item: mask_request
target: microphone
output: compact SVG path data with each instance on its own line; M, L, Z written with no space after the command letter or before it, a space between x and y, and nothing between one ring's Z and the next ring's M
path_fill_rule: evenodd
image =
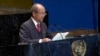
M60 25L59 24L55 24L53 25L59 28L63 30L61 31L66 31L66 29Z
M53 28L55 31L56 32L59 30L55 28L54 25L50 24L49 23L49 28Z
M60 31L55 27L57 25L55 24L51 25L50 26L54 29L55 29L56 32ZM59 32L60 36L61 36L62 40L64 39L62 34L61 33L63 32Z
M54 24L54 27L55 25L57 29L60 28L64 31L66 30L61 26L57 24ZM63 37L62 32L61 30L59 33L61 35L62 41L64 39L64 35ZM59 30L58 29L58 31L59 31Z
M58 24L55 24L53 25L57 27L55 28L59 28L63 30L60 31L60 35L62 36L62 40L63 39L73 38L73 36L71 36L67 37L67 35L70 33L65 31L67 31L65 28ZM64 34L62 33L65 32Z

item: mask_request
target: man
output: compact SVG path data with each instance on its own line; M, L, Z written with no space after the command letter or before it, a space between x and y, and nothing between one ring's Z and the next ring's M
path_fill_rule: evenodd
M48 42L52 40L49 38L47 38L47 27L45 23L44 24L43 20L46 14L44 6L41 4L37 3L33 5L31 9L32 14L31 18L22 24L20 30L19 34L21 42L30 43L39 43Z

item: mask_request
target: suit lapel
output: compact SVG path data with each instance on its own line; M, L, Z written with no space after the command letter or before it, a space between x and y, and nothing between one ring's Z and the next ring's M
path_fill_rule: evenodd
M33 21L31 20L33 19L30 19L30 23L32 31L32 32L34 35L34 36L38 38L39 37L38 32Z
M43 23L41 21L41 28L43 37L45 37L45 33L46 33Z

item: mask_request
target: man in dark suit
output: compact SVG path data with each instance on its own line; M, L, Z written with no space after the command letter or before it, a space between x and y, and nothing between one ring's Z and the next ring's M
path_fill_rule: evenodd
M19 34L21 42L30 43L39 43L48 42L52 40L49 38L47 38L47 27L45 23L44 24L43 20L46 14L45 9L45 7L41 4L37 3L33 5L31 9L32 14L31 18L22 24L20 30Z

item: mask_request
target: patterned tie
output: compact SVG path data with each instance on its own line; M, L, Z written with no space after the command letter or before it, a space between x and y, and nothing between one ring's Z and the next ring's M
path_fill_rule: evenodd
M37 28L38 32L41 32L41 29L40 24L37 24Z

